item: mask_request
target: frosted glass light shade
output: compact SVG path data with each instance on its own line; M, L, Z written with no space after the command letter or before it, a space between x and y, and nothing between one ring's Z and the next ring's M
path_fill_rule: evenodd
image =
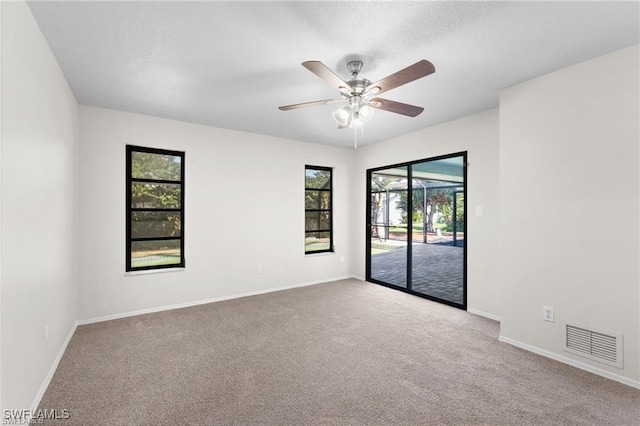
M350 106L344 106L333 113L333 118L342 126L348 126L351 120L352 111Z
M336 121L342 127L359 128L364 126L374 118L375 114L375 109L365 104L353 106L349 105L345 106L337 110L333 113L333 117Z

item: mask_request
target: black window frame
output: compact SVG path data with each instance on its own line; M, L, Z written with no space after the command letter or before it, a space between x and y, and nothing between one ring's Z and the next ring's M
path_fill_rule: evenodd
M329 212L329 229L308 230L305 219L305 241L306 239L306 235L313 233L325 232L329 232L330 240L328 249L318 250L307 250L305 245L305 255L310 255L322 253L330 253L334 252L333 214L333 168L331 167L310 165L305 165L305 197L307 191L325 192L329 192L329 209L307 209L305 204L305 218L307 212ZM306 178L307 170L329 171L329 189L319 188L310 188L306 186Z
M126 251L126 257L125 266L126 272L174 268L183 268L186 266L184 250L185 208L185 152L131 145L126 145ZM158 212L180 212L180 237L132 237L132 213L137 211ZM132 153L139 152L179 157L181 161L180 176L180 181L164 179L158 179L136 178L132 177ZM136 267L132 267L132 243L138 241L158 241L161 240L180 240L180 263L176 263L167 265L156 265ZM171 184L180 184L180 208L136 208L132 207L132 187L135 182L144 183Z

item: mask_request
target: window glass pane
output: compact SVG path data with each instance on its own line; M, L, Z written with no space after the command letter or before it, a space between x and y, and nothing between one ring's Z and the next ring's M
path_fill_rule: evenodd
M181 156L132 151L131 167L132 177L137 178L181 181Z
M332 211L331 189L332 170L320 167L306 166L305 169L305 252L310 253L318 251L332 251L333 247L331 227Z
M180 212L142 212L136 211L131 213L132 238L164 237L181 236L181 216Z
M327 230L331 229L330 216L330 212L315 212L305 211L305 221L306 225L305 230L308 231L323 230Z
M324 191L311 191L307 190L305 193L305 209L327 209L327 210L331 208L330 203L330 192Z
M330 232L316 232L314 233L307 233L305 237L305 251L307 252L331 250L330 241Z
M330 182L331 170L324 170L310 169L306 168L305 188L313 188L330 189Z
M411 256L408 260L412 270L410 287L412 291L454 303L460 305L464 305L464 267L465 263L464 248L465 241L464 222L464 155L433 160L428 160L412 164L414 194L412 205L413 250Z
M406 166L390 168L371 173L370 214L371 227L370 278L396 286L407 288L407 278L406 255L408 248L407 235L408 231L407 218L408 192L408 170Z
M131 190L132 192L132 203L131 207L136 208L180 208L181 196L181 184L156 184L132 182Z
M163 240L159 241L144 241L131 243L131 268L168 265L175 265L180 264L181 259L180 246L180 240Z

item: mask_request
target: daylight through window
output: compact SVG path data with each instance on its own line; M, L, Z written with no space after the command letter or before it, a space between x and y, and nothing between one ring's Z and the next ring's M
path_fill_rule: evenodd
M333 206L332 197L332 169L327 167L311 166L305 166L305 254L324 252L333 252L332 210Z
M127 226L126 271L153 269L172 267L184 267L184 152L172 151L127 145L126 149L127 181Z

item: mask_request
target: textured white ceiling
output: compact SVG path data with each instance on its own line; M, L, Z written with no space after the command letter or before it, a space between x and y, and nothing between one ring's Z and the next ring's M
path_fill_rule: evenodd
M385 98L426 108L416 119L379 110L373 122L366 127L360 145L387 139L496 106L500 89L640 42L639 2L399 2L69 2L30 1L29 5L79 103L276 136L345 147L353 146L353 130L339 130L330 115L336 105L319 106L283 112L277 106L338 97L338 92L299 64L307 60L319 60L347 80L346 61L357 57L365 61L361 76L375 81L425 58L433 63L437 73L383 94Z

